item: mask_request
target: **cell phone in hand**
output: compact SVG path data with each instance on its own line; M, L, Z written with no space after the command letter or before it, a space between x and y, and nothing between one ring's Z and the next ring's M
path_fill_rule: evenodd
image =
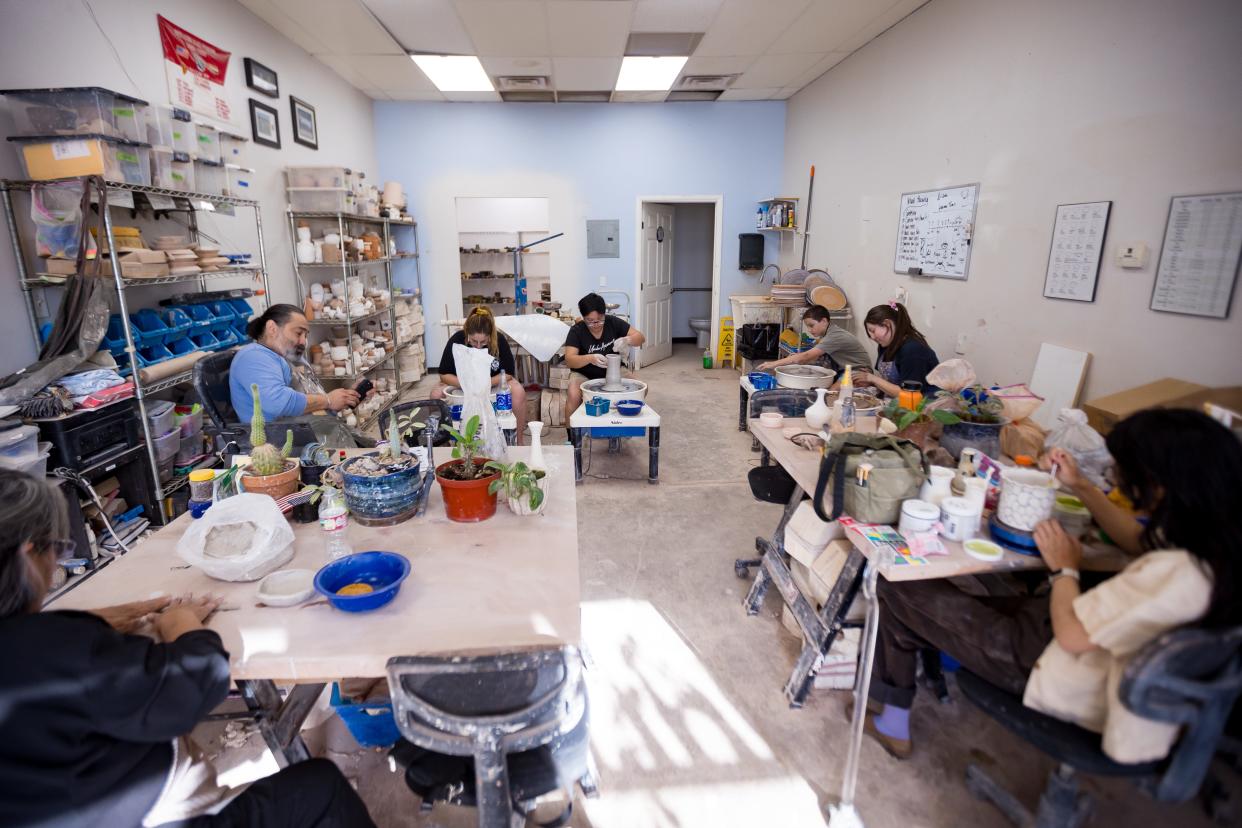
M364 378L354 389L359 395L361 398L365 398L369 392L373 387L373 382L368 378Z

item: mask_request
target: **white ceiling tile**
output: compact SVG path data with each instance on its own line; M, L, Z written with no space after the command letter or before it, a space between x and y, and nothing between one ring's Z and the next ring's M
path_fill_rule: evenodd
M808 6L812 0L724 0L722 7L708 29L695 54L701 56L756 55L765 53L772 42L787 29Z
M326 65L349 84L362 91L379 88L376 84L360 72L353 62L352 57L324 54L319 54L314 57Z
M569 58L555 57L553 61L553 81L557 90L577 91L610 90L614 88L621 67L621 58Z
M613 93L612 102L623 103L663 102L668 94L668 90L664 91L617 91Z
M452 102L501 102L501 98L498 92L452 92L450 93L442 93L445 99Z
M865 26L850 39L839 46L836 50L851 52L860 48L902 20L925 4L929 0L901 0Z
M705 32L719 10L723 0L638 0L630 30L636 32Z
M696 55L690 57L682 71L682 75L717 75L740 74L746 71L756 61L756 56L752 55L744 56L717 56L701 57Z
M488 57L479 59L488 75L494 78L501 76L550 76L552 72L552 59L531 57L517 58Z
M732 84L734 88L754 88L775 87L782 88L790 84L809 70L824 56L815 54L777 55L768 54L760 56L750 68Z
M478 56L544 57L550 55L547 22L544 3L533 0L457 0L457 9Z
M245 7L280 33L311 54L318 54L327 51L325 40L303 27L299 21L290 17L277 4L276 0L240 0Z
M445 54L474 54L474 47L451 0L361 0L406 50L418 52Z
M725 90L717 100L722 101L763 100L767 100L771 98L782 91L780 88L760 88L756 89L731 89Z
M403 54L402 48L358 0L276 0L277 4L285 13L311 31L324 34L318 37L329 54Z
M368 87L384 90L395 89L412 89L435 90L435 86L408 56L380 56L358 55L344 57L348 64L368 81Z
M800 91L801 87L787 87L782 89L770 98L774 100L787 100L799 91Z
M547 5L550 54L566 57L599 57L622 56L625 50L633 8L632 2L586 0L551 0Z
M780 54L837 51L867 25L886 12L893 4L895 0L813 0L812 5L772 43L769 52Z
M800 75L792 82L786 85L795 89L799 89L816 80L823 74L849 56L849 52L832 52L820 59L808 70Z

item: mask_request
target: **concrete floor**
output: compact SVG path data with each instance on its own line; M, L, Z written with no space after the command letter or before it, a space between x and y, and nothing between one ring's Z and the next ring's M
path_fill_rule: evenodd
M592 748L601 776L601 797L579 801L572 825L600 828L695 828L699 826L821 826L840 791L848 732L844 691L816 691L802 710L790 710L781 691L798 651L798 642L779 624L780 598L773 589L760 616L746 617L741 602L750 584L733 575L733 559L753 554L753 537L773 530L781 508L752 499L745 473L758 462L747 435L737 432L737 373L727 370L703 371L697 349L678 345L674 357L640 372L651 388L647 399L663 416L660 484L652 487L646 481L646 441L626 440L621 455L608 456L605 442L596 442L587 478L577 491L584 636L592 703ZM967 763L981 763L1026 804L1034 805L1051 764L976 710L952 688L953 700L944 706L921 693L912 716L915 757L902 764L866 740L855 802L868 828L1006 825L996 809L973 798L962 784ZM417 801L387 769L384 753L360 750L331 719L313 741L353 777L379 826L466 826L474 824L473 811L443 807L419 816ZM1190 828L1211 825L1196 806L1159 806L1126 783L1090 779L1084 785L1097 799L1095 825L1177 825Z

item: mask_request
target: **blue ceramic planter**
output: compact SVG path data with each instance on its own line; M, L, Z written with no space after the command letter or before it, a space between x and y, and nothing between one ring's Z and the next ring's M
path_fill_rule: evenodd
M963 448L973 447L994 459L1000 457L999 433L1002 427L1008 424L1008 419L997 423L983 423L963 422L945 425L940 440L940 445L950 453L955 459L959 458Z
M412 517L417 505L420 489L420 465L416 463L406 469L380 476L353 475L347 472L348 463L340 469L346 504L353 518L363 525L375 526L392 525ZM379 452L363 455L378 459Z

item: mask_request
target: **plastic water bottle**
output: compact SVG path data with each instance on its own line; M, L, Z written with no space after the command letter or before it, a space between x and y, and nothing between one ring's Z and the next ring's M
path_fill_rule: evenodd
M839 424L842 431L854 431L856 423L856 409L853 394L854 389L853 385L851 367L846 366L839 393L839 399L841 403L841 410Z
M702 359L703 361L703 366L706 370L712 368L713 362L711 353L709 348L704 350Z
M512 410L512 395L508 383L507 373L502 369L500 373L500 379L498 384L494 408L497 412L504 412Z
M326 557L330 561L353 554L348 538L348 511L341 491L332 487L325 487L320 502L318 516L324 540Z

